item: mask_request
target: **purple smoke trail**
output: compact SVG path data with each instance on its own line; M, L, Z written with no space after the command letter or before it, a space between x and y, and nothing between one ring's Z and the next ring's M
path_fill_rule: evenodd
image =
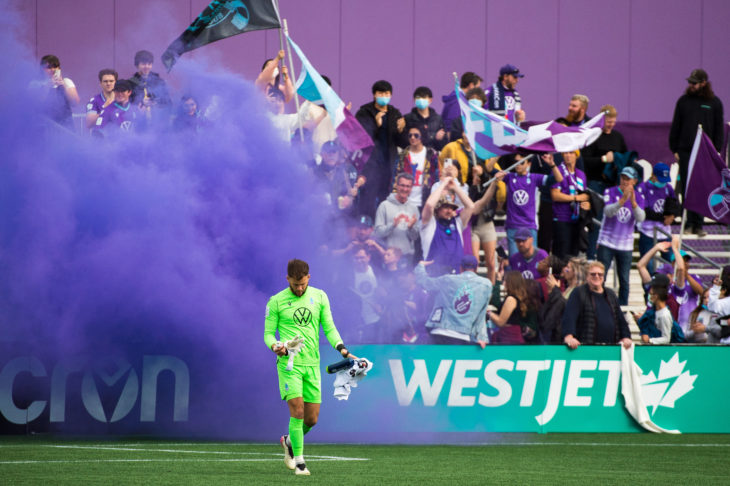
M195 94L203 106L216 99L220 114L205 132L193 137L163 130L105 140L78 136L39 120L28 85L38 74L36 61L8 30L0 26L0 43L11 56L0 76L5 88L1 95L0 136L3 152L0 175L0 330L7 344L50 361L85 355L91 360L147 354L185 356L191 371L191 389L199 396L226 390L227 397L210 396L202 403L191 403L191 423L174 431L213 436L254 436L266 425L253 419L266 413L264 404L277 400L273 357L263 344L263 315L267 297L284 287L286 261L291 258L315 259L323 230L323 210L303 161L279 142L268 120L266 102L250 83L206 66L181 62L176 68L184 73L185 92ZM195 424L218 424L203 431ZM106 430L125 432L123 422L119 428Z

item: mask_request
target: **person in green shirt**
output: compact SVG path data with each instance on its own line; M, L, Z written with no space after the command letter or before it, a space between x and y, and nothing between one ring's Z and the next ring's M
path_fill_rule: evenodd
M287 401L290 414L289 433L281 437L280 442L284 450L284 461L287 468L294 470L296 475L309 475L303 456L303 436L317 423L321 401L319 341L320 325L330 343L345 358L356 358L347 350L334 324L328 298L325 292L308 285L310 278L308 263L294 258L288 262L286 278L290 286L269 299L266 308L264 342L277 356L277 368L281 398ZM286 343L295 339L302 341L302 348L293 355L293 366L289 366L290 358ZM275 337L278 330L279 340Z

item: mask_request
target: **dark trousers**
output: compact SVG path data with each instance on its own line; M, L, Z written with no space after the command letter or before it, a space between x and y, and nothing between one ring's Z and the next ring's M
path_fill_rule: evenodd
M588 241L586 255L587 260L595 260L597 253L597 245L600 229L600 225L591 222L588 226L589 230L588 235ZM607 186L604 182L595 180L588 180L587 185L590 189L601 195L602 195ZM602 222L603 214L603 209L601 208L594 217Z
M552 253L563 260L567 257L577 256L579 252L580 225L578 221L570 222L553 221L552 226L553 230Z
M544 250L549 253L552 247L553 235L553 217L552 202L551 200L541 199L538 216L538 232L537 241L534 245Z
M686 151L678 151L679 159L679 179L676 185L676 193L682 196L682 203L684 207L686 184L687 182L689 160L691 153ZM685 229L689 228L694 230L701 229L703 225L703 216L691 210L687 210L687 220L685 224Z
M629 291L629 280L632 258L632 250L621 251L600 245L597 250L598 259L605 267L607 273L614 259L616 263L616 273L619 283L619 290L618 295L619 305L628 305Z

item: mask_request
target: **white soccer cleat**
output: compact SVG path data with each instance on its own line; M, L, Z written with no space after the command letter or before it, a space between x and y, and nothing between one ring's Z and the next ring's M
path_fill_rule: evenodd
M286 467L291 470L295 470L295 460L294 460L292 447L287 443L288 435L281 436L280 442L283 448L284 452L284 462Z
M295 473L295 475L310 475L310 472L307 468L305 463L299 463L301 464L296 464Z

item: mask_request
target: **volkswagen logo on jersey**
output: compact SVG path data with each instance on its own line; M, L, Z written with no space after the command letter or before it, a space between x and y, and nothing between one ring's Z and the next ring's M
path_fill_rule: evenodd
M523 278L527 280L531 280L535 278L534 277L533 273L529 270L524 270L522 273Z
M526 205L529 201L529 195L526 191L522 190L518 190L514 192L513 197L513 202L519 206L523 206Z
M296 309L293 315L293 319L296 324L301 327L311 325L312 321L312 315L309 309L305 307L301 307Z
M617 218L619 222L624 223L628 222L631 218L632 214L630 209L625 207L621 207L618 212L617 214Z
M664 209L665 199L658 199L653 205L653 211L659 213L663 213Z

